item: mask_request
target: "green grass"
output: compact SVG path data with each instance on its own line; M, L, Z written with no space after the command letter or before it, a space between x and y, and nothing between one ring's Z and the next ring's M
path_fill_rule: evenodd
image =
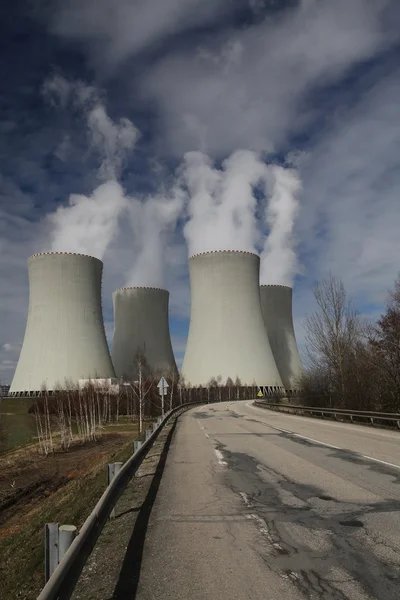
M8 451L31 442L36 433L36 428L34 415L27 413L32 404L32 399L26 398L6 398L0 401L0 453Z
M132 453L132 442L130 441L123 445L119 451L104 457L96 472L83 478L73 481L50 497L43 500L39 509L30 515L28 523L22 526L20 530L0 541L0 599L5 600L14 600L19 597L28 600L34 600L44 585L44 525L48 522L57 522L61 524L73 524L80 527L91 511L104 491L107 485L105 464L112 461L126 461Z

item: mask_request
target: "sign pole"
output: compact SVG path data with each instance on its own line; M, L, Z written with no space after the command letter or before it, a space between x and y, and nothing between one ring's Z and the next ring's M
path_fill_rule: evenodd
M165 394L169 386L169 385L163 376L161 378L157 386L158 387L161 398L162 416L164 416L165 410L165 402L164 400Z

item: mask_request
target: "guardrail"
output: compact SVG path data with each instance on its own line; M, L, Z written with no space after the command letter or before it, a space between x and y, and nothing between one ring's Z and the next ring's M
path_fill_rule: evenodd
M383 413L372 411L356 411L348 409L328 408L294 406L290 404L272 403L265 401L259 401L255 400L254 404L262 408L274 410L278 410L281 408L287 408L295 413L293 414L310 413L310 416L318 416L324 418L325 415L333 416L335 420L338 420L338 416L349 417L351 422L354 422L354 418L367 419L373 426L376 421L383 421L395 423L400 430L400 413Z
M82 570L99 536L111 513L118 499L125 489L128 483L141 464L149 447L155 439L160 431L171 417L176 415L195 405L205 404L204 400L184 404L169 411L158 425L137 450L125 463L109 484L67 551L62 560L56 568L36 600L68 600L72 594Z

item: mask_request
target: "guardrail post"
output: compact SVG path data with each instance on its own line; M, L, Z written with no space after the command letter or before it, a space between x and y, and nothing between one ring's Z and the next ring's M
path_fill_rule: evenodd
M112 476L110 481L109 479L109 484L112 481L121 469L124 463L122 462L118 462L107 465L110 467L112 467L111 472ZM116 515L116 508L114 507L110 513L110 519L114 519Z
M142 445L142 442L139 440L135 440L134 443L133 450L134 448L134 453L136 453Z
M158 426L158 423L156 422L154 422L152 426L153 432L155 432Z
M56 568L58 564L59 554L59 523L46 523L45 528L45 584L47 582Z
M371 425L374 425L374 419L375 418L371 417L370 418Z
M58 562L60 563L64 557L68 549L77 535L77 528L72 525L62 525L59 527L58 534L59 547L58 552Z
M109 486L114 477L115 469L115 463L109 463L107 466L108 484Z

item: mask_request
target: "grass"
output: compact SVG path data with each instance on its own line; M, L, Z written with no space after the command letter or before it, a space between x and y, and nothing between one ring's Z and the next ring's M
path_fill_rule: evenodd
M8 398L0 399L0 454L31 443L37 435L34 415L28 412L34 401L32 398ZM105 427L105 431L116 431L122 427L126 431L136 431L137 427L137 423L133 423L124 415L120 416L119 424L114 423L110 424ZM145 428L149 426L153 419L149 418L144 421ZM74 425L74 433L76 433L76 428Z
M27 413L32 404L32 399L28 398L5 398L0 401L0 453L5 452L24 445L31 442L36 434L36 428L34 415Z
M111 461L126 461L132 453L132 441L124 443L118 451L103 457L91 474L71 482L40 502L40 505L31 512L26 520L17 530L7 532L8 536L0 540L0 599L5 600L14 600L18 598L26 600L34 600L44 585L44 523L49 522L57 522L61 524L73 524L80 527L93 508L105 489L107 484L105 465Z

